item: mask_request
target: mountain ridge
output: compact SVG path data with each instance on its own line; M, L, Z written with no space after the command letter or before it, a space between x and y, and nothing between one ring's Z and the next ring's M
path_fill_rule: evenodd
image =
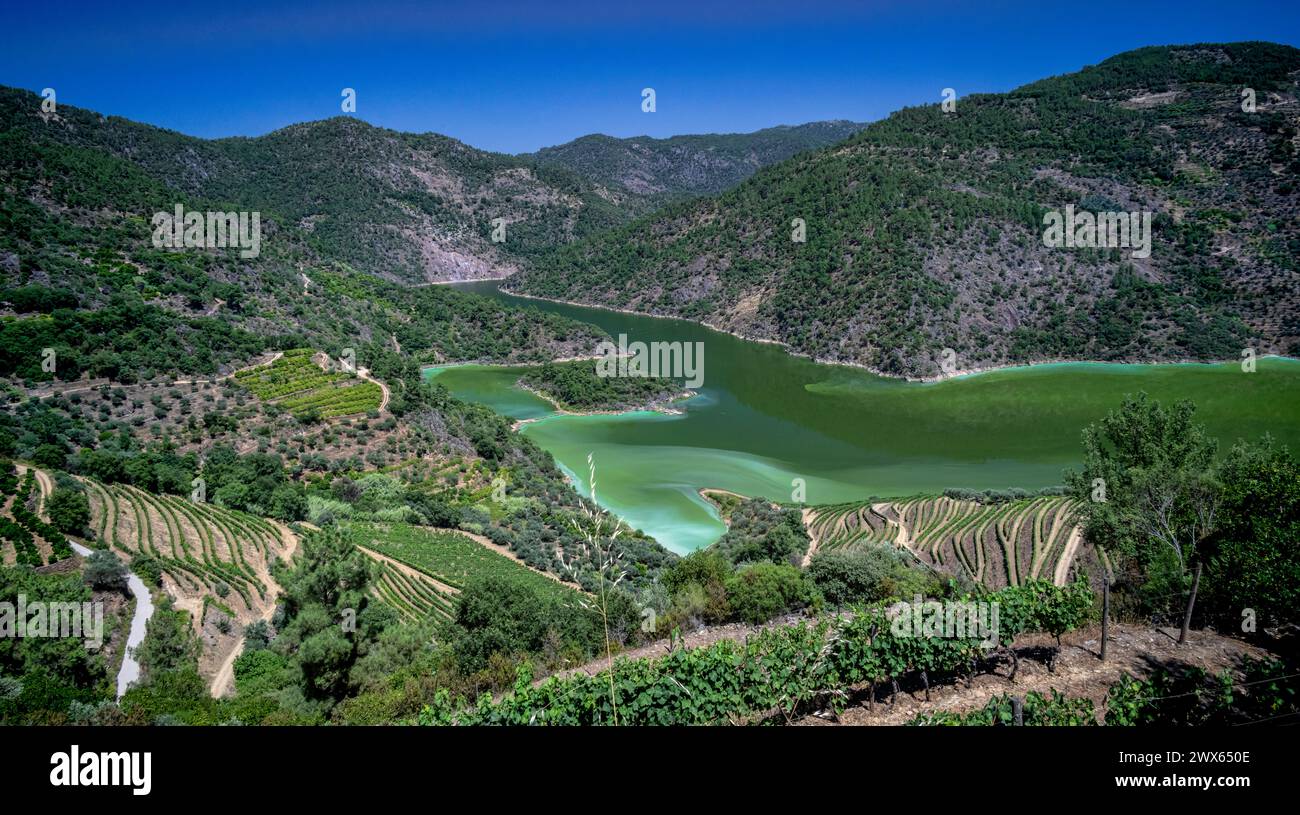
M0 87L0 123L9 134L36 142L98 150L130 162L158 182L183 194L225 202L236 208L271 212L298 226L318 250L359 270L399 282L442 282L505 276L519 270L525 257L619 225L657 205L650 196L606 193L598 184L561 163L481 150L454 138L433 132L408 133L374 125L349 115L287 125L262 135L205 139L64 104L51 114L42 112L40 98L26 90ZM725 138L745 140L744 134Z
M719 192L744 180L761 168L786 159L798 153L837 142L861 130L866 125L845 120L828 120L795 125L779 125L747 133L688 134L662 138L643 136L621 138L599 133L586 135L560 145L545 148L524 155L540 163L565 167L610 191L611 199L640 215L671 202Z
M1154 360L1238 358L1242 350L1292 354L1300 341L1300 242L1297 195L1300 50L1267 42L1144 48L1122 54L1073 74L1040 80L1008 93L965 96L951 115L934 106L904 108L842 142L770 166L720 195L678 203L600 236L539 256L504 285L519 293L696 320L748 337L784 342L797 353L912 378L1047 359ZM1146 260L1104 249L1069 251L1043 246L1043 216L1071 205L1087 211L1152 211L1156 252ZM1240 84L1249 79L1259 99L1256 113L1241 112ZM806 243L792 241L796 218L806 224Z

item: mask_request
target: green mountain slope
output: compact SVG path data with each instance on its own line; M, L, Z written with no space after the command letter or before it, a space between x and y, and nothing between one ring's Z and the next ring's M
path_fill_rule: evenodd
M383 278L409 283L503 276L518 271L522 259L624 223L662 203L695 194L720 191L748 176L758 167L846 136L859 126L834 122L765 130L754 134L626 140L629 150L656 156L635 169L636 183L621 186L612 178L634 170L587 147L607 137L590 137L528 157L484 152L439 134L410 134L375 127L355 118L341 117L290 126L260 137L206 140L62 104L56 114L42 114L37 98L25 91L0 87L0 128L17 141L92 151L131 163L130 172L150 181L161 192L208 200L236 209L263 212L299 229L303 242L321 254ZM494 221L504 221L504 240L493 240Z
M256 197L214 177L231 171L231 149L152 128L63 106L57 116L42 117L39 98L27 92L2 91L0 99L0 249L0 311L14 315L1 323L0 374L35 380L180 372L205 374L267 346L313 345L333 353L370 344L400 348L417 361L477 360L541 361L588 351L600 333L594 329L529 311L512 310L444 287L409 288L357 272L347 261L325 253L319 240L290 213L262 205L261 255L244 259L236 248L176 251L153 246L151 219L156 212L171 212L178 202L190 210L234 209ZM53 348L60 361L56 371L42 371L41 348Z
M324 255L384 278L407 282L474 279L511 273L521 256L570 241L627 220L627 216L595 192L591 185L562 168L537 166L524 159L481 151L439 134L404 134L343 117L291 126L260 137L205 140L61 104L56 115L42 115L37 98L25 91L0 88L0 128L15 140L90 150L132 163L133 169L170 193L221 202L233 208L272 214L301 230L305 242ZM492 241L493 219L502 219L506 225L504 242Z
M430 524L465 524L537 567L592 583L592 565L572 524L583 504L552 458L487 407L460 402L422 376L422 363L450 361L541 362L590 352L604 335L599 329L532 309L519 309L442 286L412 287L365 274L331 253L291 209L301 190L278 190L284 196L262 210L261 253L246 259L237 248L157 248L151 220L157 212L239 209L254 198L268 201L275 189L248 198L250 186L214 177L252 161L232 148L70 108L43 117L38 96L17 90L0 92L0 398L0 456L37 461L41 466L153 491L187 494L200 459L235 445L278 475L248 488L267 507L273 491L286 498L282 520L304 520L303 485L380 468L402 470L390 486L420 481ZM350 356L389 389L387 406L336 421L250 397L236 382L214 377L283 349L315 348L334 358ZM642 534L631 534L619 544L642 584L673 556ZM322 202L342 212L345 200L318 186ZM270 166L248 178L269 185ZM327 124L346 132L352 123Z
M720 193L750 177L760 168L782 161L796 154L838 142L861 130L866 125L840 120L768 128L751 133L733 134L687 135L661 139L647 137L617 138L599 134L586 136L559 146L544 148L529 156L542 166L564 167L597 185L599 190L624 210L641 215L667 203L701 195Z
M1237 358L1242 349L1294 352L1300 336L1300 255L1298 157L1300 50L1268 43L1140 48L1074 74L1036 82L1010 93L964 97L950 115L935 106L904 109L845 141L767 168L723 195L675 205L610 233L550 253L510 280L507 287L526 293L701 320L738 333L786 342L797 352L908 376L936 376L946 357L959 369L1051 359L1149 360ZM1053 248L1043 245L1043 215L1069 205L1094 211L1145 210L1154 213L1153 250L1145 260L1122 250ZM1242 88L1256 92L1257 112L1242 112ZM806 221L806 243L792 241L792 221Z

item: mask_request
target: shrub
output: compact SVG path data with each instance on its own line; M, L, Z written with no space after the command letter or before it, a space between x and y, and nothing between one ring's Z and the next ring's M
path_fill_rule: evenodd
M90 522L90 509L88 500L85 493L68 489L57 489L51 496L47 506L47 511L53 526L66 534L80 535Z
M142 579L146 584L156 587L161 586L162 565L153 555L141 553L133 557L130 566L130 570Z
M38 446L33 453L32 460L37 466L49 469L63 469L67 458L67 453L61 446L51 443L45 443Z
M875 546L859 552L822 552L815 555L809 564L808 576L831 606L843 606L858 603L868 603L897 598L908 598L917 593L932 597L942 592L939 578L912 565L905 554L887 546Z
M127 584L127 570L116 554L107 550L96 550L86 559L83 574L83 580L94 589L125 591Z
M723 584L733 571L727 559L717 552L707 549L693 552L675 563L665 570L662 580L669 592L674 593L691 583L706 586L711 583Z
M821 598L805 574L795 567L783 564L760 563L743 568L726 582L727 594L733 618L753 624L763 623L780 614L820 604Z

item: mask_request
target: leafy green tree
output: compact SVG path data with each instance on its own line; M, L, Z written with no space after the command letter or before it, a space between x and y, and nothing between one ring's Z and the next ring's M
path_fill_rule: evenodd
M808 576L830 605L839 607L892 599L908 599L918 593L928 597L940 595L943 587L938 579L930 574L912 566L905 555L890 546L874 546L859 552L830 551L816 553L809 563Z
M67 459L67 452L61 445L47 442L37 447L32 456L32 460L37 466L48 469L63 469Z
M199 726L219 724L224 718L221 714L221 703L210 695L208 686L198 672L196 664L179 664L171 670L151 673L148 679L129 688L119 704L130 715L142 718L151 724L176 723Z
M137 575L148 585L155 587L161 587L162 565L153 555L141 552L132 557L130 570Z
M145 638L134 654L140 665L142 679L146 684L169 673L191 671L197 672L199 645L191 627L189 615L185 611L176 609L170 597L164 596L147 623Z
M662 581L669 592L674 593L692 583L704 586L712 584L724 584L732 572L731 565L723 555L711 548L695 551L677 561L664 571Z
M1256 628L1300 620L1300 469L1294 456L1285 448L1277 448L1267 437L1262 443L1235 445L1224 463L1221 473L1224 495L1218 531L1206 542L1208 566L1206 573L1206 606L1219 618L1242 623L1246 608L1254 611Z
M454 621L459 633L453 644L458 660L466 671L480 670L487 665L488 658L495 653L515 655L540 649L546 630L547 611L543 597L524 584L498 575L487 575L472 581L464 587L458 602Z
M821 604L821 597L802 571L787 564L757 563L741 569L726 582L727 594L733 615L736 619L753 624L763 623L781 614Z
M0 688L0 723L60 723L59 718L73 701L90 702L104 698L107 674L102 656L86 648L83 639L68 637L18 637L14 635L14 619L11 615L0 615L0 676L13 680ZM0 602L17 607L19 595L52 603L82 603L91 601L91 592L75 574L39 574L28 569L0 568Z
M292 568L285 568L280 576L284 622L272 645L279 653L291 657L300 671L300 686L304 697L331 705L352 690L350 674L353 665L395 618L393 612L383 605L372 603L368 594L372 567L370 560L346 537L334 531L307 535Z
M307 514L307 499L300 485L285 482L279 485L272 491L270 498L270 513L273 517L287 521L295 521L304 519Z
M1217 527L1221 490L1214 471L1217 443L1193 418L1195 407L1189 400L1166 407L1141 393L1126 399L1120 408L1083 431L1084 465L1081 471L1067 473L1067 481L1074 495L1083 502L1080 509L1088 540L1136 559L1146 569L1171 556L1178 574L1185 574L1200 545Z
M83 573L83 580L93 588L102 590L125 591L127 587L128 574L126 568L116 554L108 550L96 550L86 558Z
M59 530L67 534L81 535L91 521L89 502L84 491L61 488L54 491L45 507L51 522Z

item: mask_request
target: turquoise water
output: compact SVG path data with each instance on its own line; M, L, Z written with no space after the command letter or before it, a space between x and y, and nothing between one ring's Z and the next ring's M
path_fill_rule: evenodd
M588 452L596 458L601 503L676 552L692 551L716 540L724 528L711 505L697 494L706 486L791 502L801 479L807 504L940 491L948 486L973 488L1040 487L1061 483L1063 471L1079 462L1081 428L1118 406L1124 395L1144 389L1159 399L1192 398L1202 421L1224 442L1269 432L1294 448L1300 445L1300 360L1263 358L1254 374L1244 374L1236 364L1141 365L1066 363L996 371L925 384L882 378L854 368L818 364L789 354L774 344L750 342L691 323L513 297L496 291L495 284L477 283L460 286L510 303L538 307L598 325L613 335L625 332L631 340L704 342L704 384L681 416L641 412L618 415L573 416L556 414L547 402L513 386L521 369L484 366L443 367L429 372L460 398L483 403L510 417L531 420L521 430L553 455L567 474L585 473Z

